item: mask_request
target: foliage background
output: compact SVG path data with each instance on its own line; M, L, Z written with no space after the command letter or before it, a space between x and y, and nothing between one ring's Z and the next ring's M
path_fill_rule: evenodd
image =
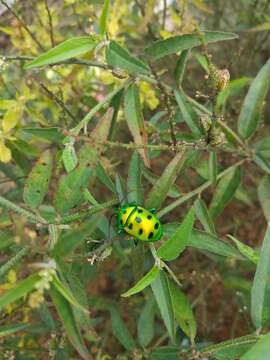
M109 6L103 32L101 17L103 1L72 0L52 1L18 1L10 7L0 0L6 10L0 17L0 42L1 46L0 77L0 193L3 198L0 203L1 296L0 343L3 359L73 359L81 358L110 359L201 359L260 359L261 345L254 350L249 350L260 338L270 347L269 336L259 338L269 330L268 298L267 223L270 217L269 208L270 181L269 96L265 95L269 81L269 69L250 98L246 115L258 108L260 114L253 117L257 125L250 136L243 137L239 117L249 85L269 58L270 3L266 0L222 1L218 0L138 1L114 0ZM183 285L181 290L191 305L197 325L196 346L188 335L194 331L193 316L182 297L177 306L183 316L187 310L188 332L178 323L175 345L170 338L168 328L170 322L155 301L150 288L129 298L121 298L122 294L139 280L154 264L148 246L134 246L131 239L116 237L114 220L109 235L108 222L121 193L121 178L129 199L138 200L145 194L146 204L156 204L164 224L183 222L191 207L195 207L196 219L193 228L206 231L200 235L193 231L185 251L169 265ZM181 87L174 68L183 52L153 61L145 55L144 49L157 40L190 33L199 34L206 29L238 34L238 39L192 48L185 66L178 65L184 72ZM48 65L26 69L28 61L63 41L77 36L91 36L102 45L79 56L80 64ZM169 110L163 83L178 88L203 106L212 114L217 108L220 121L214 141L209 144L194 134L187 117L199 124L198 107L178 107L179 102L170 94L173 111ZM142 75L121 66L108 67L105 51L108 39L113 40L150 65L152 84ZM113 121L110 110L101 107L93 116L85 133L63 140L70 132L92 109L126 81L136 82L140 100L140 109L135 95L136 106L128 108L126 90L118 94L110 104L114 110ZM181 150L187 145L184 164L177 158L177 166L170 163L171 178L166 180L161 175L170 161L177 157L171 149L170 117ZM216 70L229 69L231 81L222 91L216 89ZM41 269L43 284L38 277L23 291L17 288L21 281ZM57 274L64 288L56 290L54 270L44 270L52 265L52 258L57 264ZM56 225L42 226L40 219L32 219L22 208ZM233 170L221 183L215 176L231 166ZM183 199L181 206L174 207L168 213L163 209L177 199ZM168 238L177 228L173 225L167 225L165 234ZM231 347L221 342L245 336ZM11 300L4 297L12 289L20 295ZM152 150L151 145L166 144L164 149ZM30 172L38 159L40 166L34 174ZM217 144L224 133L227 138L226 143ZM198 199L202 199L209 211L203 210ZM71 174L69 185L65 185L66 173ZM263 241L265 256L258 256ZM162 179L162 191L158 188L156 179ZM71 222L67 215L81 214ZM45 199L40 198L36 190L46 193ZM208 181L209 185L202 192L200 187ZM146 151L140 146L147 143L150 147ZM207 346L219 343L217 350ZM261 279L253 282L254 272ZM113 245L107 244L109 237L113 237ZM240 241L228 239L227 233ZM79 307L90 309L90 315ZM83 342L77 333L79 328L82 334ZM90 205L96 214L90 215ZM163 289L156 298L164 296ZM38 281L39 291L33 287ZM97 203L106 203L101 209Z

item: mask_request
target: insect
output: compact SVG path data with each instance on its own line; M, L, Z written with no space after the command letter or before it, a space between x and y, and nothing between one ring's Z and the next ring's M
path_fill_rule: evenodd
M125 232L133 236L138 240L146 242L152 242L156 241L160 239L163 233L162 225L157 217L154 213L156 209L150 209L148 210L134 203L128 203L119 208L118 209L116 214L117 220L117 226L119 233Z

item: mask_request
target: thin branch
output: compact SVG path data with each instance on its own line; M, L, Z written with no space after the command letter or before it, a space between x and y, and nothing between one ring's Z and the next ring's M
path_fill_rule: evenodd
M162 28L164 31L166 24L166 17L167 13L166 15L167 9L167 0L163 0L163 7L162 22Z
M78 122L76 118L70 111L61 99L58 98L53 92L48 89L44 83L41 82L39 83L42 88L53 101L55 101L72 120L75 124L78 124Z
M24 22L12 9L4 0L0 0L1 4L6 7L6 8L17 20L21 25L34 41L38 46L40 49L40 50L44 51L45 49L36 37L35 35L28 27Z
M49 24L49 30L51 42L52 47L56 46L55 45L54 36L53 28L52 17L50 9L48 4L48 0L44 0L45 6L47 12Z

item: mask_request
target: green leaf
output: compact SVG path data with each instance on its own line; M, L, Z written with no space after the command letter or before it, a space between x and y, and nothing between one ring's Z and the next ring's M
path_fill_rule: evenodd
M157 60L165 56L181 51L193 48L194 47L202 45L200 37L198 34L194 33L195 34L187 34L170 37L164 40L159 40L145 49L146 54L153 60ZM238 36L235 34L226 32L210 31L204 31L203 34L205 44L210 43L227 40L236 39Z
M261 154L265 157L270 157L270 138L267 136L257 141L254 145L255 151Z
M269 355L270 339L270 333L268 333L260 338L254 346L247 352L242 356L240 360L268 360Z
M21 131L25 133L33 135L39 138L51 141L62 142L65 137L62 133L60 129L60 128L55 127L51 127L49 128L22 128Z
M217 108L219 108L223 106L225 106L226 102L229 97L239 95L243 88L247 86L251 81L252 79L247 77L244 77L230 81L228 85L220 92L219 93L217 97L217 105L216 103Z
M61 43L53 48L42 54L29 63L25 65L25 69L30 69L47 65L58 63L69 59L83 54L89 52L95 48L97 44L97 40L93 37L87 36L80 37L75 37L67 40Z
M148 208L159 208L163 202L166 198L169 191L173 185L180 170L185 160L185 150L176 154L175 156L166 167L160 177L156 182L149 193L146 202L145 206Z
M30 207L34 209L38 207L42 203L45 196L48 190L52 171L53 162L52 155L50 150L45 150L31 171L26 181L24 189L24 200Z
M191 338L192 342L193 342L196 335L196 328L197 328L195 319L190 305L188 300L182 291L175 284L170 281L169 284L173 307L176 320L181 328L187 336Z
M260 119L260 115L263 107L263 103L269 87L270 65L270 58L266 63L260 70L256 77L252 82L243 103L239 117L238 122L238 133L245 139L246 139L253 135L257 128Z
M4 326L0 326L0 338L7 336L8 336L17 332L25 329L29 327L31 325L26 323L22 323L20 324L15 324Z
M99 34L103 36L106 32L107 25L107 21L109 10L110 4L110 0L104 0L104 4L102 10L99 21Z
M117 173L116 172L115 181L115 186L118 197L119 198L119 202L120 204L127 203L128 200L126 196L125 184L124 181L121 176Z
M264 176L260 182L258 188L258 197L263 210L263 212L267 221L270 221L270 176L268 175L266 176Z
M162 346L164 347L159 347L154 349L150 352L148 360L179 360L179 349L178 347L166 346Z
M270 222L268 225L266 232L261 249L259 262L258 262L255 275L251 292L251 317L254 324L256 328L261 328L268 319L265 318L265 307L268 307L269 305L266 301L267 289L269 281L270 265Z
M248 335L244 336L212 345L206 347L201 350L202 354L208 357L210 354L211 359L222 360L228 360L237 359L248 351L260 338L260 336L254 335ZM255 357L254 360L258 360Z
M129 129L134 139L135 144L140 146L147 144L147 135L144 124L144 121L141 109L140 102L138 86L135 84L129 86L125 93L124 100L124 109L125 115ZM147 149L139 149L138 151L143 159L146 166L150 167Z
M177 89L178 88L181 86L184 75L186 64L188 58L189 52L189 50L183 50L179 56L178 60L177 61L176 66L174 70L174 77L176 85Z
M173 343L174 342L175 336L175 328L173 308L169 287L169 283L166 275L162 270L155 280L151 285L153 292L161 314L163 320L167 329L169 335Z
M78 162L78 159L76 154L75 149L73 144L67 144L64 149L62 154L62 158L64 165L65 168L68 174L70 172L77 166Z
M183 119L186 123L187 125L195 136L200 136L202 135L202 131L198 118L197 114L195 112L188 101L182 89L175 89L174 92L175 98L180 110L183 117Z
M131 55L128 51L128 50L119 45L116 41L111 41L107 49L106 54L107 63L111 66L125 70L132 74L149 74L150 71L147 65L142 61Z
M106 171L100 162L97 165L96 169L97 173L97 177L108 189L114 193L116 192L114 183L113 182L109 175L108 175Z
M159 178L158 176L152 173L152 172L145 168L143 168L142 173L146 180L148 180L149 183L153 185L156 183ZM168 197L175 198L179 198L177 197L181 196L181 193L178 187L179 186L173 185L172 186L168 193Z
M67 335L71 343L80 355L84 360L91 360L92 358L89 353L83 341L82 337L78 328L70 305L68 302L52 283L49 292L54 304L60 318L64 326Z
M156 307L155 303L155 299L152 297L146 301L144 306L141 312L140 313L137 326L137 330L138 338L139 342L142 347L145 347L150 343L154 336L155 332L154 326L155 314Z
M252 158L255 163L264 171L268 174L270 174L270 164L268 160L261 155L259 154L254 154Z
M215 185L217 181L218 166L217 165L217 153L212 151L209 154L209 179L213 185Z
M54 276L52 282L54 286L70 304L77 308L81 310L85 313L87 314L89 313L87 309L82 306L77 300L69 289L63 285L59 279L55 276Z
M203 226L204 230L214 235L215 233L215 229L214 224L209 214L206 206L202 199L199 198L195 200L194 206L195 212L197 217Z
M234 242L241 254L254 263L257 264L259 260L259 255L249 246L241 242L233 236L232 235L228 235L229 238Z
M141 179L141 168L142 166L141 159L137 151L135 151L132 156L129 167L128 178L127 183L128 197L128 201L130 202L134 202L138 204L143 204L143 191Z
M210 216L213 218L217 217L223 210L231 200L233 197L235 192L240 184L241 180L241 173L239 168L236 168L227 175L222 178L219 182L218 184L210 205L209 212Z
M131 352L135 350L136 345L128 329L122 320L118 312L115 308L111 307L109 309L111 317L112 325L112 330L113 334L119 341L124 347L127 351Z
M34 274L23 280L18 283L12 288L4 293L0 298L0 310L1 310L8 305L13 302L14 302L23 297L27 294L34 289L36 283L40 280L40 276L38 274Z
M128 297L135 294L140 292L146 288L148 286L155 280L159 273L159 270L157 266L153 266L152 269L131 288L126 292L121 295L123 297Z
M188 244L190 235L192 230L195 218L194 208L192 207L181 224L171 238L170 238L159 248L157 252L158 256L167 261L175 260L184 250Z
M231 257L237 259L243 259L240 253L232 246L224 241L213 235L206 232L197 230L193 230L189 238L188 246L196 248L204 252L206 251L218 255L226 257ZM174 223L169 224L164 224L164 236L172 236L175 232L179 225L180 224Z

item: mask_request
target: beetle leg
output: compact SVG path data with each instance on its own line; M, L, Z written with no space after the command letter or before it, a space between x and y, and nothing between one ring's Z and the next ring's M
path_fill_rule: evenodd
M149 211L149 212L153 214L155 214L156 210L155 208L151 208L147 210Z

